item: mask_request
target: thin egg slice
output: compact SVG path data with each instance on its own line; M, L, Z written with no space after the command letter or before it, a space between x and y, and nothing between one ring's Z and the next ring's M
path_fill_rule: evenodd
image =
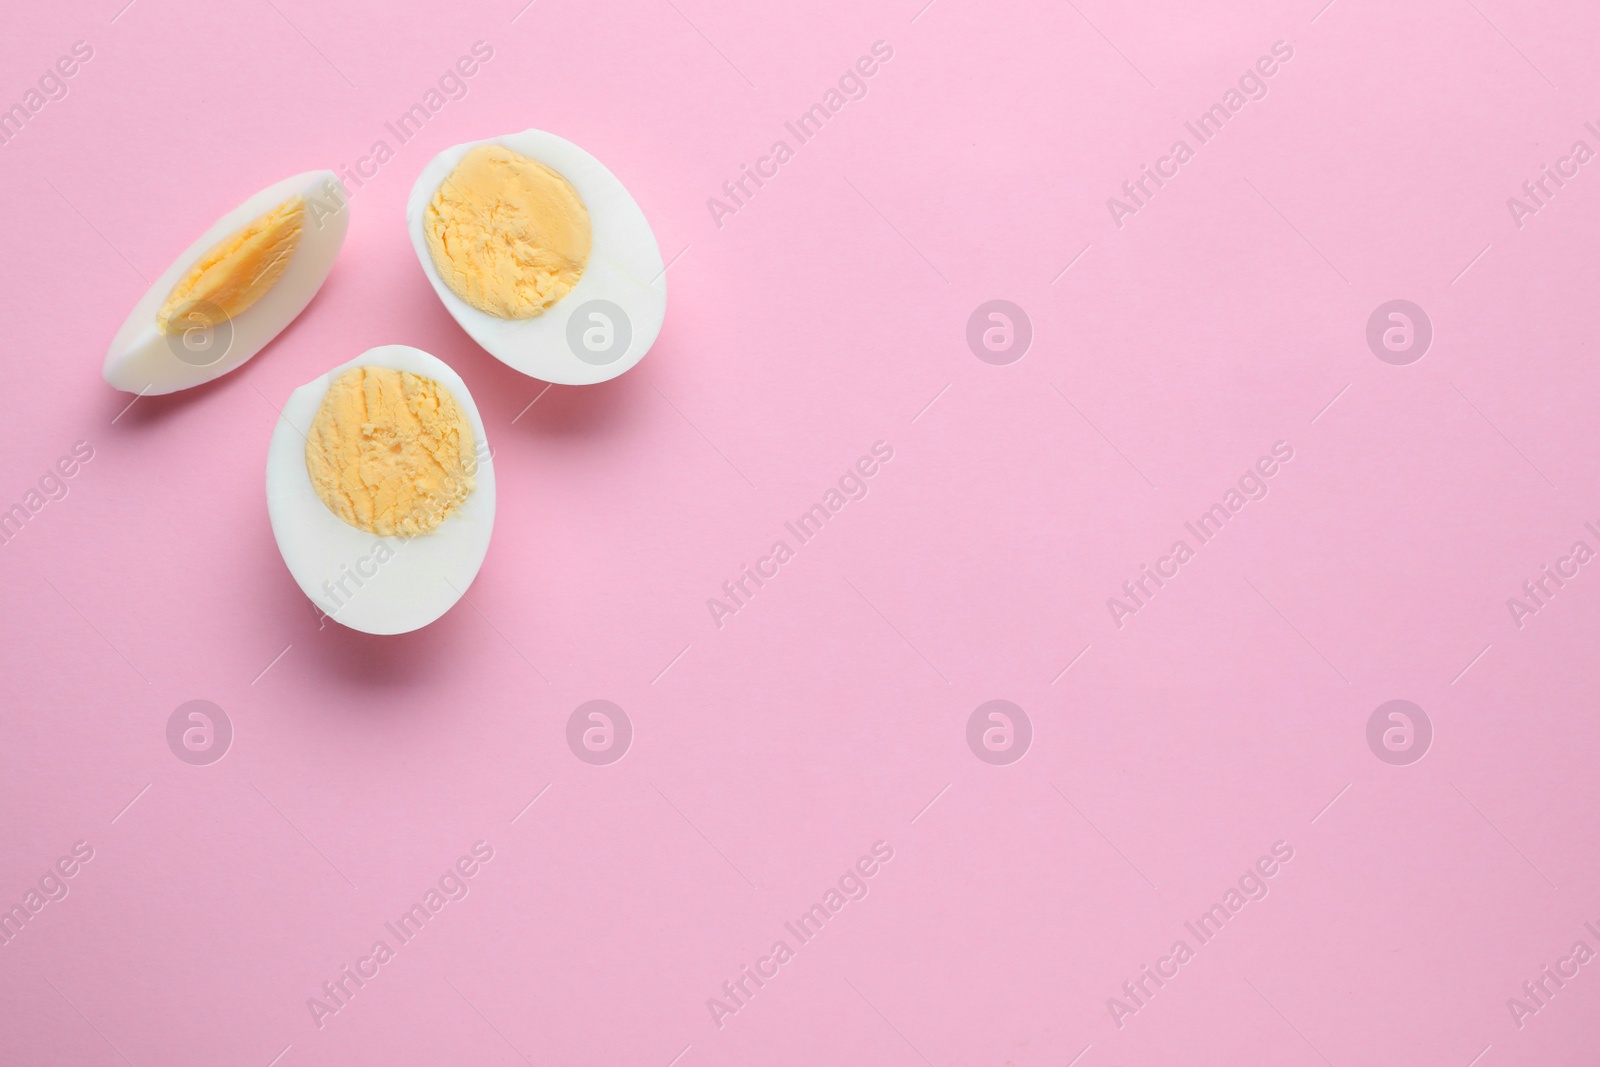
M492 456L481 416L463 380L436 356L404 345L375 347L294 391L285 404L270 441L266 471L267 510L278 548L294 580L322 614L350 628L372 634L399 634L425 627L448 611L471 585L487 554L497 504Z
M261 350L301 313L322 286L342 245L348 225L349 205L332 170L298 174L259 192L216 222L161 275L134 308L110 344L102 371L107 382L118 389L143 395L164 394L201 385L239 367Z
M641 209L617 177L585 150L549 132L531 130L454 146L435 156L418 177L407 204L407 223L414 249L434 290L459 325L490 354L520 372L545 381L571 385L593 384L616 377L639 362L658 338L666 307L665 269L659 247Z

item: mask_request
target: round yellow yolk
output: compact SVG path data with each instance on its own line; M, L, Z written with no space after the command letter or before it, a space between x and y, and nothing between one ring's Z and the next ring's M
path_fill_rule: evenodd
M449 390L433 379L384 367L366 366L349 369L335 379L319 407L306 442L306 464L312 485L323 503L346 523L379 536L413 536L433 530L460 506L473 489L476 466L475 438L472 427Z
M301 239L305 207L303 198L295 195L210 248L172 290L157 316L158 326L164 334L180 333L190 328L216 326L241 314L265 295L282 276Z
M436 192L425 213L424 227L431 258L442 280L462 300L488 314L507 319L535 318L577 286L588 261L592 242L591 220L582 199L562 175L535 161L497 145L480 145L470 150Z

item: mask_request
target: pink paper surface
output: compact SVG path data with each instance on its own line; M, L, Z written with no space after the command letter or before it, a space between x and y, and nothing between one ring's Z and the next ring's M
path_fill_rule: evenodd
M6 744L0 748L0 906L22 906L0 948L0 1062L10 1065L955 1064L1584 1064L1600 1049L1596 623L1600 621L1595 239L1600 230L1600 10L1580 3L1054 3L398 2L96 0L88 5L10 5L0 43L0 106L23 106L0 149L8 393L0 503L28 515L0 546ZM277 554L262 494L267 438L290 391L369 347L395 342L432 351L466 378L496 449L499 520L470 599L421 632L383 640L320 622ZM475 347L432 294L406 237L402 205L421 166L448 145L535 126L589 149L630 187L670 262L668 320L651 355L614 383L544 389ZM209 387L132 404L99 378L105 346L146 285L213 220L273 180L316 167L352 168L352 228L332 277L305 314L254 361ZM213 701L232 726L224 759L192 766L168 747L168 720L189 700ZM611 700L632 726L624 758L596 765L567 742L575 709ZM405 144L387 126L434 90L438 108ZM829 521L804 544L787 526L821 503ZM481 41L493 56L461 82L444 77ZM804 143L787 127L820 103L828 117ZM78 41L93 57L52 78ZM1220 532L1189 529L1218 504ZM421 933L391 929L419 904Z

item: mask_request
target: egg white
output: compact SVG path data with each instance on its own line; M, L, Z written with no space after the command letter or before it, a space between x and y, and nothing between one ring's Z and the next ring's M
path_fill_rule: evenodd
M491 355L524 374L558 384L581 385L610 380L637 364L652 346L662 326L666 304L665 270L658 244L641 208L618 178L584 149L549 132L534 129L458 145L441 152L423 169L410 194L406 216L412 243L423 269L438 296L461 327ZM459 298L439 276L429 250L424 225L426 210L440 186L471 149L484 144L499 145L554 169L572 185L588 209L592 227L592 248L588 264L573 291L532 319L510 320L487 314ZM587 301L608 300L622 308L630 320L632 339L626 350L612 361L599 365L581 360L567 344L568 318Z
M269 343L303 311L326 280L346 234L349 217L348 203L333 171L322 170L295 175L257 193L212 225L154 282L129 315L108 348L103 371L105 380L117 389L147 395L159 395L190 388L215 379L241 366ZM296 194L306 198L306 212L298 246L275 284L259 300L220 329L231 329L231 340L220 358L210 362L210 352L187 361L178 357L173 346L184 344L181 336L162 334L156 317L173 290L201 257L217 244Z
M495 515L496 489L493 461L481 415L463 380L436 356L405 345L375 347L294 391L285 404L270 441L266 469L268 515L281 555L299 587L328 617L350 628L373 634L402 634L428 625L454 606L474 580L487 554ZM306 437L330 385L344 370L364 366L385 367L433 379L449 390L473 428L477 453L476 485L460 506L432 531L408 539L397 536L381 537L347 524L325 505L312 484L305 460ZM392 556L380 561L379 544L386 545Z

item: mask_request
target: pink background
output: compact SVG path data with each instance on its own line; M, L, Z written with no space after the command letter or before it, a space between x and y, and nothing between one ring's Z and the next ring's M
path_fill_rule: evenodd
M80 439L95 456L0 552L6 744L0 747L0 903L10 906L79 839L95 856L0 954L0 1060L7 1064L930 1064L1569 1064L1600 1049L1600 964L1590 963L1520 1029L1505 1002L1600 922L1594 566L1518 629L1505 602L1600 519L1596 336L1600 176L1590 164L1519 230L1504 203L1600 118L1593 5L1436 2L1031 3L664 0L459 3L123 0L43 6L10 2L0 46L0 104L11 105L78 39L95 55L0 153L8 402L0 427L0 507L10 507ZM387 342L421 346L461 372L481 407L498 460L498 529L470 599L423 632L388 640L319 625L272 542L261 486L275 403L332 365ZM606 386L542 390L471 344L430 292L402 225L411 180L442 147L534 125L580 142L630 186L671 261L667 325L643 364ZM132 406L99 379L105 345L150 279L222 212L281 176L352 163L480 39L494 58L354 196L348 242L322 295L272 347L215 385ZM1114 626L1105 602L1280 439L1295 459L1136 616ZM705 1004L880 839L895 851L869 888L719 1029ZM895 457L819 536L719 629L705 605L879 439ZM716 226L705 203L881 39L895 57L745 208ZM1119 230L1105 203L1281 39L1295 54L1229 125ZM1295 858L1137 1014L1114 1023L1106 1005L1278 840ZM495 858L320 1029L306 1004L481 838ZM189 767L166 747L167 717L188 699L215 700L237 733L220 763ZM595 697L623 706L636 734L621 762L590 767L566 747L568 714ZM1367 316L1395 297L1423 306L1436 336L1421 362L1391 367L1366 347ZM1367 747L1367 717L1393 697L1423 706L1436 734L1420 763L1388 766ZM992 767L966 747L968 715L994 697L1025 708L1035 737L1021 762ZM1033 347L1009 367L981 363L963 339L974 307L1014 300L1033 321Z

